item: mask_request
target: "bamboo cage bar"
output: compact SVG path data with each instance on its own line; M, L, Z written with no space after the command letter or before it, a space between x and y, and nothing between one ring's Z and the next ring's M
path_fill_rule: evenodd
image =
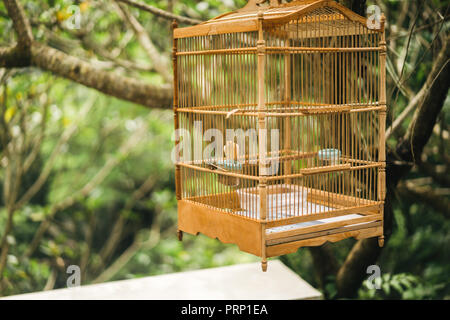
M380 96L380 104L386 107L386 44L384 26L385 28L385 16L382 14L380 24L381 22L382 31L380 45L382 48L380 55ZM385 131L386 113L385 109L380 112L379 133L379 148L378 161L384 164L386 159L385 152ZM384 203L386 190L385 183L385 165L381 167L380 166L378 174L379 178L378 185L378 200ZM379 239L379 244L381 248L384 244L384 234ZM381 214L385 213L384 212L384 208L380 205Z
M176 53L177 55L177 40L175 37L173 40L172 56L174 77L173 78L173 85L174 89L173 100L174 121L175 133L179 128L178 104L178 67ZM178 164L180 160L177 158L175 159L176 163L175 172L176 180L175 178L176 184L176 196L177 200L181 200L181 187L180 168ZM172 24L172 32L178 27L177 22L174 20ZM178 233L181 234L181 232Z
M266 272L267 268L266 250L265 246L267 203L267 181L265 177L266 173L266 158L267 138L266 129L265 102L265 44L263 28L262 26L263 16L262 12L258 12L258 40L257 45L258 62L257 66L258 78L258 129L259 153L259 176L260 176L258 189L259 192L261 228L261 236L262 234L261 244L262 270Z
M178 228L180 241L182 232L201 233L227 243L235 243L242 250L261 257L263 272L267 267L267 258L292 252L303 246L313 246L353 237L360 239L378 236L379 246L383 246L383 207L385 196L386 46L383 16L380 29L368 29L367 20L332 0L295 0L285 4L275 1L269 6L251 0L244 8L192 27L182 28L173 25L174 119L176 134L175 174L178 209Z
M290 106L291 98L291 56L290 51L285 51L284 62L284 99L283 104ZM284 123L283 135L284 144L283 146L285 150L291 150L291 130L292 130L290 117L286 117L283 119ZM279 159L282 160L289 160L284 162L284 174L287 175L291 174L292 164L291 159ZM285 48L290 49L290 38L284 38L285 44ZM290 184L291 180L286 178L284 181L285 184Z

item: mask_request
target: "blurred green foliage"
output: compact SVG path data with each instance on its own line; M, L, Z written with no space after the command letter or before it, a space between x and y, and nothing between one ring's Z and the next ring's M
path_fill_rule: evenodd
M54 79L45 73L25 72L15 76L8 84L8 107L15 105L15 96L22 92L22 98L30 103L30 124L42 110L39 106L33 107L29 92L35 90L50 97L51 103L47 117L47 132L40 154L41 159L48 160L61 134L72 122L79 122L76 132L64 146L53 167L51 176L36 198L16 212L14 219L14 232L8 236L11 245L8 256L5 277L7 284L5 295L43 290L53 269L59 273L54 287L64 287L67 276L64 268L72 264L80 265L84 255L88 255L82 283L89 283L120 256L133 242L135 237L147 239L156 214L159 218L161 239L149 247L144 246L133 254L125 265L109 279L113 280L231 264L257 260L250 255L241 252L234 246L228 246L210 238L186 236L182 243L176 237L176 202L174 192L174 173L171 159L173 114L169 111L151 110L102 95L66 80ZM148 130L129 154L122 158L103 182L94 188L88 196L82 198L72 206L56 214L36 253L29 258L25 254L39 225L45 218L52 206L68 197L75 191L81 188L96 175L110 158L117 156L118 149L144 121L148 126ZM108 261L101 261L99 254L110 234L114 224L120 215L126 215L123 237ZM153 187L125 213L123 209L133 193L150 176ZM42 164L27 174L23 187L24 191L34 182L42 168ZM78 118L80 106L95 100L93 107L83 119ZM6 217L5 208L0 208L0 228L4 229Z
M171 159L173 120L171 111L151 110L106 96L69 81L57 78L50 74L29 68L16 70L7 83L5 121L18 122L18 108L26 106L27 126L36 131L42 121L46 123L46 133L37 158L23 180L20 195L24 193L38 177L62 135L73 124L77 125L75 133L63 146L52 168L50 176L37 194L14 214L14 231L7 237L10 248L4 273L3 296L66 286L66 266L74 264L83 266L82 283L87 284L99 279L115 280L260 260L231 246L201 235L197 237L185 235L183 243L176 240L176 202L174 192L174 171ZM409 299L450 298L450 223L447 217L425 203L397 195L394 205L394 232L379 261L382 274L380 280L381 290L371 290L366 281L359 291L359 297L366 299ZM36 39L64 51L77 54L87 60L94 59L96 54L92 48L85 47L81 51L79 39L58 25L71 16L65 11L73 4L82 7L83 26L94 20L95 30L88 35L96 43L111 51L126 42L120 58L132 60L138 64L149 65L148 57L135 39L127 39L127 29L116 12L108 9L107 1L45 0L22 1L29 17L33 18L33 29ZM68 198L98 174L110 159L118 159L116 164L102 182L84 197L77 198L74 204L56 213L50 220L50 225L32 256L26 254L40 225L55 205ZM203 1L181 0L174 5L174 13L204 20L245 5L246 0L207 0ZM160 51L168 56L171 48L169 21L132 8L131 12L141 21ZM301 248L299 252L281 257L281 260L314 286L318 286L311 255L307 248ZM431 56L426 55L409 82L411 90L418 90L430 70ZM11 20L1 17L0 22L0 45L5 46L15 39ZM158 73L117 68L117 73L127 73L153 83L162 83ZM338 262L343 263L355 240L348 239L333 245ZM123 218L122 234L109 254L103 254L119 217ZM120 149L142 125L148 126L146 131L129 153L121 154ZM441 150L442 140L434 135L429 143L429 163L441 163L437 150ZM387 1L391 22L399 13L400 1ZM148 178L152 186L138 199L130 202L134 194ZM0 236L6 223L4 200L0 198ZM336 291L332 276L324 289L327 297L334 298ZM400 95L396 105L395 116L405 107L407 100ZM441 123L448 125L450 115L448 102L441 116ZM166 10L169 2L145 0L147 3ZM88 103L93 106L84 117L80 117L80 110ZM423 37L430 41L433 35L424 31ZM5 179L4 166L0 171L0 180ZM0 14L7 12L0 1ZM48 114L44 115L44 104L48 104ZM411 173L412 177L421 177L416 173ZM1 102L6 100L2 91ZM438 7L442 2L434 1Z

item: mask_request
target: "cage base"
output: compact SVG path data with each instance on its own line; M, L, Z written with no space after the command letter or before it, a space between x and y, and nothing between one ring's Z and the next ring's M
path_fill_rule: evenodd
M273 257L293 253L302 247L320 246L327 242L336 242L352 237L358 240L380 236L383 232L383 226L374 226L372 227L361 228L349 231L350 230L334 230L332 229L325 232L323 236L315 235L309 238L300 240L291 240L286 242L273 245L267 245L266 250L267 257Z
M178 200L178 229L187 233L195 235L201 233L211 238L216 238L224 243L232 243L238 245L239 249L245 252L253 254L257 256L261 256L261 238L261 225L258 221L224 212L218 210L208 206L200 204L187 200Z
M302 247L319 246L327 242L335 242L352 237L358 240L373 237L383 238L383 217L381 213L368 212L361 207L361 217L331 222L275 233L263 233L263 222L238 215L221 211L209 206L189 200L178 200L178 229L180 233L185 232L194 235L201 233L211 238L216 238L222 242L236 244L240 250L263 258L262 262L266 261L265 258L278 256L295 252ZM267 268L267 262L262 264L263 270Z

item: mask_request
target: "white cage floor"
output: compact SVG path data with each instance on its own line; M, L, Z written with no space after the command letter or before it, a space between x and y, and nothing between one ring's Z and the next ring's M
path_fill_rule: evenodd
M268 195L267 216L268 220L275 220L287 218L295 216L308 216L321 213L326 213L335 209L308 201L307 200L308 189L301 186L283 184L276 187L284 191ZM233 213L255 219L260 219L259 194L255 192L256 188L244 188L237 191L240 199L240 203L242 210ZM267 234L296 229L317 225L346 220L362 217L364 215L356 214L345 215L286 225L266 229ZM353 226L358 224L351 224Z
M304 202L297 202L292 205L286 205L284 202L280 205L269 209L267 216L270 219L281 219L290 217L294 216L293 212L297 212L301 215L303 214L308 215L318 213L324 213L329 211L333 209L326 206L320 205L306 201ZM255 210L246 210L236 211L232 213L255 219L259 219L260 217L258 208Z
M362 217L364 215L356 214L347 214L349 215L345 215L336 217L321 219L305 222L299 223L280 226L267 229L266 230L266 234L274 233L278 232L291 230L295 229L299 229L315 225L323 224L340 221L343 221L356 218ZM363 223L358 223L361 224L365 224ZM358 224L354 224L352 225L356 225Z
M302 190L300 187L299 191L276 194L272 196L271 201L268 200L267 217L269 220L276 219L281 219L291 217L295 215L307 215L319 213L325 213L334 209L327 206L320 205L306 200L306 189ZM255 219L260 219L260 214L259 205L250 206L248 198L243 196L243 191L239 190L238 193L240 197L241 206L242 210L233 212L236 214ZM255 197L252 201L259 204L259 195L251 195Z
M284 231L303 228L315 225L324 224L339 221L343 221L356 218L362 217L364 215L356 214L350 214L334 217L321 219L310 221L292 224L275 227L266 229L266 234L274 233ZM321 213L326 212L332 210L331 208L309 202L303 203L303 209L305 213L308 212L308 215L316 213ZM259 219L259 212L254 212L246 210L238 211L233 213L254 218ZM285 218L293 215L288 215L285 209L281 209L276 213L277 219ZM364 224L363 222L358 224Z

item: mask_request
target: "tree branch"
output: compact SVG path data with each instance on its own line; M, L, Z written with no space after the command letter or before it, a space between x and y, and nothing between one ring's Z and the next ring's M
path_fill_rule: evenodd
M157 179L151 174L138 189L134 191L130 198L129 198L114 225L111 231L109 238L105 242L105 244L100 251L99 255L103 262L107 261L114 251L122 237L123 228L132 208L136 201L137 201L146 195L155 184Z
M431 177L433 181L445 187L450 187L450 176L444 172L444 171L449 169L444 165L444 170L439 170L438 172L438 166L435 165L428 162L423 162L421 161L418 166L420 171L427 175Z
M374 264L378 258L381 248L378 247L377 238L369 238L358 241L353 247L339 271L337 277L337 281L338 297L341 298L345 297L349 298L354 297L362 282L367 276L366 270L368 266Z
M438 115L442 109L450 86L450 35L447 39L437 57L430 73L427 78L425 86L427 94L423 98L416 110L407 131L402 139L397 145L395 150L388 153L387 158L393 160L400 160L413 163L419 161L423 150L431 135L437 119ZM399 168L393 172L393 183L396 185L403 176L408 173L412 166L408 165Z
M18 43L19 47L24 48L29 48L33 41L33 37L30 24L28 20L25 15L24 11L21 5L18 1L14 0L3 0L5 6L7 10L9 16L13 22L13 26L17 33L18 37Z
M95 187L104 181L104 180L117 164L118 164L123 160L142 138L148 127L147 123L145 123L127 140L121 145L118 151L118 154L109 158L101 169L97 172L95 176L91 179L80 189L74 192L69 196L63 200L57 203L50 208L49 212L44 221L43 220L35 234L31 243L25 254L28 257L32 255L39 245L41 239L50 225L51 221L56 213L69 207L76 203L80 199L90 194Z
M73 56L68 55L63 52L37 42L33 40L30 24L19 2L15 0L4 0L5 5L12 20L15 29L18 35L18 44L14 47L0 48L0 67L13 68L31 66L35 66L58 75L117 98L129 101L152 108L170 108L172 104L172 92L171 85L161 86L151 85L135 79L119 75L113 72L101 70L82 60Z
M448 21L450 17L450 15L445 15L442 20L434 21L434 22L423 25L419 26L421 27L416 27L414 31L412 32L413 34L424 30L432 26L443 23L441 22L444 21ZM402 33L397 33L387 38L388 42L390 40L395 40L398 38L409 36L409 32L406 32L406 31ZM407 8L408 3L406 2L403 3L406 5ZM395 22L398 23L398 22L399 21Z
M181 23L183 23L191 25L195 25L201 23L202 21L195 19L185 17L181 16L165 11L144 3L133 0L116 0L125 3L129 5L137 8L151 13L157 16L167 19L172 20L174 19Z
M78 122L73 122L61 135L52 152L37 179L36 180L15 205L15 209L17 210L30 201L30 200L41 188L46 181L50 174L53 167L54 163L59 155L62 147L72 136L76 131L78 127ZM91 101L87 102L78 115L77 119L80 120L85 118L85 117L93 106L96 100L91 98ZM46 121L45 118L41 121Z
M171 85L153 85L109 71L102 70L93 66L89 63L55 49L33 41L30 52L31 57L18 47L4 49L0 48L0 67L11 68L34 66L94 89L111 96L139 104L151 108L171 108L172 104L172 92Z
M141 240L138 233L135 238L132 244L105 270L96 278L91 282L92 284L104 282L109 280L127 264L130 260L140 249L144 248L148 250L152 248L157 245L161 236L161 227L160 218L161 214L158 210L155 214L156 215L155 220L149 231L149 235L147 239Z
M132 69L133 70L145 72L156 71L151 65L147 64L137 63L133 61L128 60L119 58L104 48L98 45L91 39L87 36L82 36L80 40L82 44L86 49L91 50L96 54L106 60L110 61L118 67L121 67L128 70Z
M413 200L413 202L420 202L425 203L429 206L433 208L437 211L442 213L446 218L450 218L450 201L445 197L441 195L437 194L433 188L429 186L425 186L419 187L407 182L408 183L401 183L397 189L400 193L407 196Z
M31 142L32 146L32 150L26 158L24 162L24 172L27 172L28 170L31 166L38 155L41 149L41 145L44 139L45 134L47 126L47 120L46 122L47 116L47 115L50 103L47 95L45 95L46 99L45 104L44 102L42 117L40 125L40 129L38 134L35 139Z
M31 59L32 65L53 73L104 93L115 97L136 103L152 108L170 108L172 104L172 90L170 85L162 86L151 85L139 80L119 75L113 72L101 70L82 60L73 56L68 55L60 51L35 42L31 49Z
M324 245L316 247L310 247L309 250L313 259L314 266L314 270L319 284L322 289L324 289L327 283L327 277L331 276L336 275L339 269L338 263L335 256L333 251L329 243L325 243Z
M167 83L172 83L173 79L172 75L170 71L171 69L168 63L160 54L153 43L143 27L138 21L127 9L123 4L117 3L118 12L123 18L132 28L139 42L144 49L151 60L155 69L163 78Z
M0 48L0 67L5 68L16 68L25 67L30 65L30 56L28 51L23 49L17 45L13 47Z

